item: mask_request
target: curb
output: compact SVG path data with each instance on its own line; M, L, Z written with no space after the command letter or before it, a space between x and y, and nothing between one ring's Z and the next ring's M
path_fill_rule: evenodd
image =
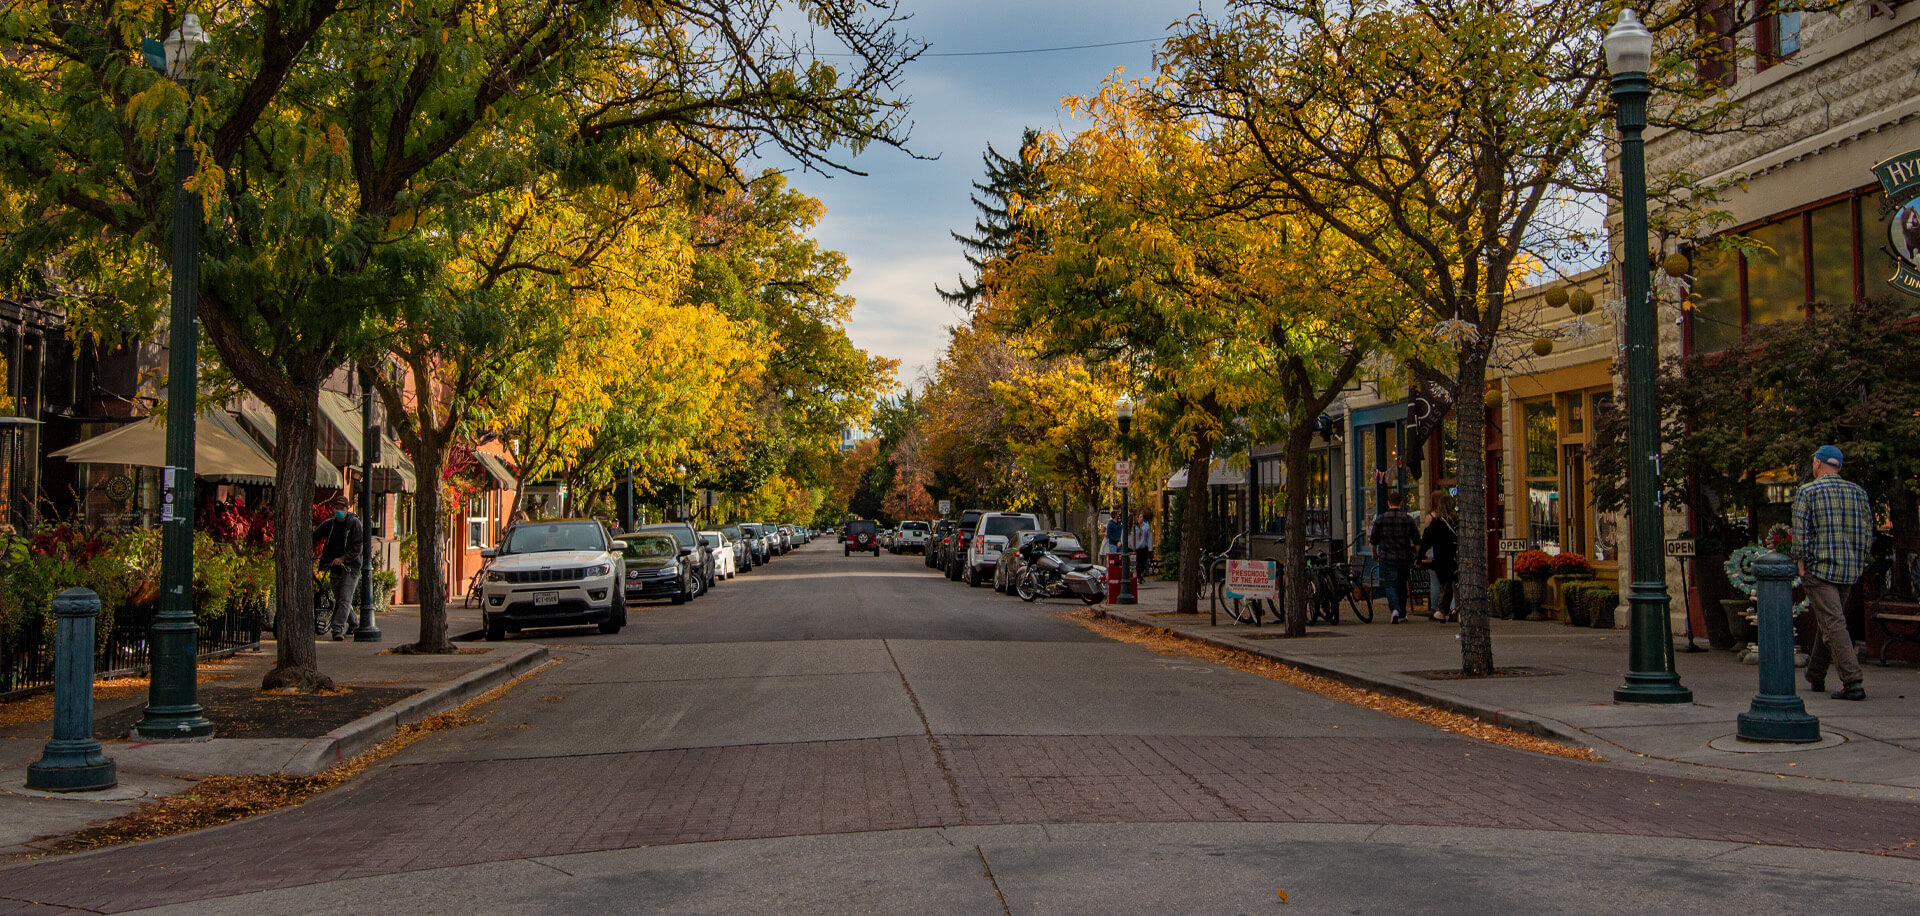
M340 727L325 735L308 741L278 772L302 777L312 775L360 754L391 737L401 725L414 723L457 706L545 663L550 656L546 646L532 646L491 662L448 683L423 691Z
M1149 627L1209 645L1254 654L1345 685L1392 697L1416 702L1538 737L1580 746L1592 746L1597 739L1553 721L1529 714L1438 694L1380 677L1367 672L1289 657L1263 646L1251 645L1239 638L1177 630L1147 619L1137 619L1138 609L1120 613L1099 604L1098 607L1109 616L1137 626Z

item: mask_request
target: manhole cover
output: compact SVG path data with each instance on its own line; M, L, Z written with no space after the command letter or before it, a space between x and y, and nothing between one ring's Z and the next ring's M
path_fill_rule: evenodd
M1502 667L1494 669L1491 674L1482 676L1467 676L1457 669L1446 669L1400 672L1412 676L1432 680L1478 680L1486 678L1499 678L1559 676L1560 672L1542 668L1520 667Z

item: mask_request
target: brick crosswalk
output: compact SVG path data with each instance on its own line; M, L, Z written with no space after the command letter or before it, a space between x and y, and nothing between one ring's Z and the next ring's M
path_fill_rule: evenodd
M1270 738L1167 736L935 736L793 743L385 767L297 809L180 838L0 870L0 912L27 912L24 900L104 912L326 881L517 858L678 843L942 826L1041 823L1293 822L1521 828L1761 843L1920 858L1920 806L1646 776L1618 768L1529 755L1448 736L1417 738Z

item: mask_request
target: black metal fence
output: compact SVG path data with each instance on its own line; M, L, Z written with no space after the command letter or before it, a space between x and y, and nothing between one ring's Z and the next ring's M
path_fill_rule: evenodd
M96 677L144 675L150 664L151 629L157 610L157 602L144 602L119 609L101 635L94 663ZM36 620L12 632L0 633L0 699L50 688L54 675L54 650L43 622ZM267 610L260 602L241 602L220 617L202 619L197 644L198 657L205 659L259 644Z

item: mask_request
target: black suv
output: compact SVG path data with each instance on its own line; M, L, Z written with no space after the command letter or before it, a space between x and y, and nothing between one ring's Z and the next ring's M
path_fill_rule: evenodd
M844 537L844 555L850 556L853 550L870 551L877 557L880 553L880 543L877 523L871 520L853 520L846 523Z

